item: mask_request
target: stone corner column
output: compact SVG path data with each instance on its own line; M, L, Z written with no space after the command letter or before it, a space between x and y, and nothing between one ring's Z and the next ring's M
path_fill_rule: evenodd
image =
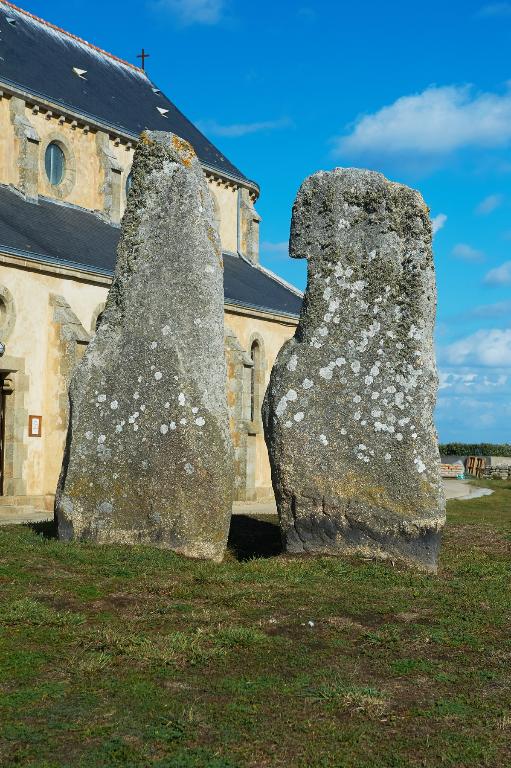
M18 152L17 165L19 173L19 188L30 201L37 202L38 198L39 152L40 136L26 115L26 104L24 100L13 96L10 100L10 112L11 120L18 143Z

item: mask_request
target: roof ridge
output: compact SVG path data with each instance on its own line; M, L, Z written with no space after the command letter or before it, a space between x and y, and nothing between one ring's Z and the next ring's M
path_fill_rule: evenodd
M6 0L0 0L1 3L15 10L52 29L65 35L78 42L87 46L95 51L112 59L117 62L129 67L145 75L145 71L140 67L125 60L89 42L70 32L49 22L42 18Z

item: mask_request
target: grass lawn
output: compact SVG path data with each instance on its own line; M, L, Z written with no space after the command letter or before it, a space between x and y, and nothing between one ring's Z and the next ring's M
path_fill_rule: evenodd
M511 483L484 482L495 494L468 502L450 501L438 576L422 575L388 564L351 559L283 557L280 553L279 535L275 522L234 518L229 554L222 565L188 561L158 549L64 544L51 537L51 524L0 528L0 765L39 768L220 768L282 766L297 768L505 767L511 764Z

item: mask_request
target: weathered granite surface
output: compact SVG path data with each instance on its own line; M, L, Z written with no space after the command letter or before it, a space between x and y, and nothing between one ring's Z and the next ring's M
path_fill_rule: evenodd
M226 398L226 374L224 354L223 281L220 241L214 224L212 202L201 167L190 145L170 133L148 132L142 135L133 162L133 181L124 218L115 273L100 327L75 373L70 390L71 415L66 449L56 500L56 513L60 537L104 542L147 543L171 549L192 557L221 559L227 540L233 493L233 464Z
M288 551L326 553L359 552L373 557L398 557L430 570L435 568L445 506L438 465L439 458L432 416L438 386L433 347L436 292L428 209L417 191L388 181L382 174L361 170L340 168L311 175L301 186L292 213L290 256L308 259L308 280L300 321L294 338L284 345L273 369L263 408L264 426L283 537Z

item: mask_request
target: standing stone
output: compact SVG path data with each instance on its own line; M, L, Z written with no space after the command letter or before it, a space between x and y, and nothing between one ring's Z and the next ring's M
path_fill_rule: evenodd
M223 280L220 241L213 223L213 206L201 166L191 146L171 133L149 132L142 134L133 162L133 181L123 222L114 278L99 329L75 373L70 390L71 415L65 455L55 504L60 538L126 543L146 543L172 549L191 557L221 559L226 545L233 494L233 467L226 398L226 373L224 353Z
M445 504L439 472L439 457L432 415L438 386L433 346L436 293L428 210L419 192L391 182L378 173L354 169L337 169L312 175L301 186L292 213L290 256L308 259L308 280L301 316L294 338L284 345L274 366L264 404L264 426L283 537L288 552L331 553L361 553L368 556L397 557L434 571L444 517Z

